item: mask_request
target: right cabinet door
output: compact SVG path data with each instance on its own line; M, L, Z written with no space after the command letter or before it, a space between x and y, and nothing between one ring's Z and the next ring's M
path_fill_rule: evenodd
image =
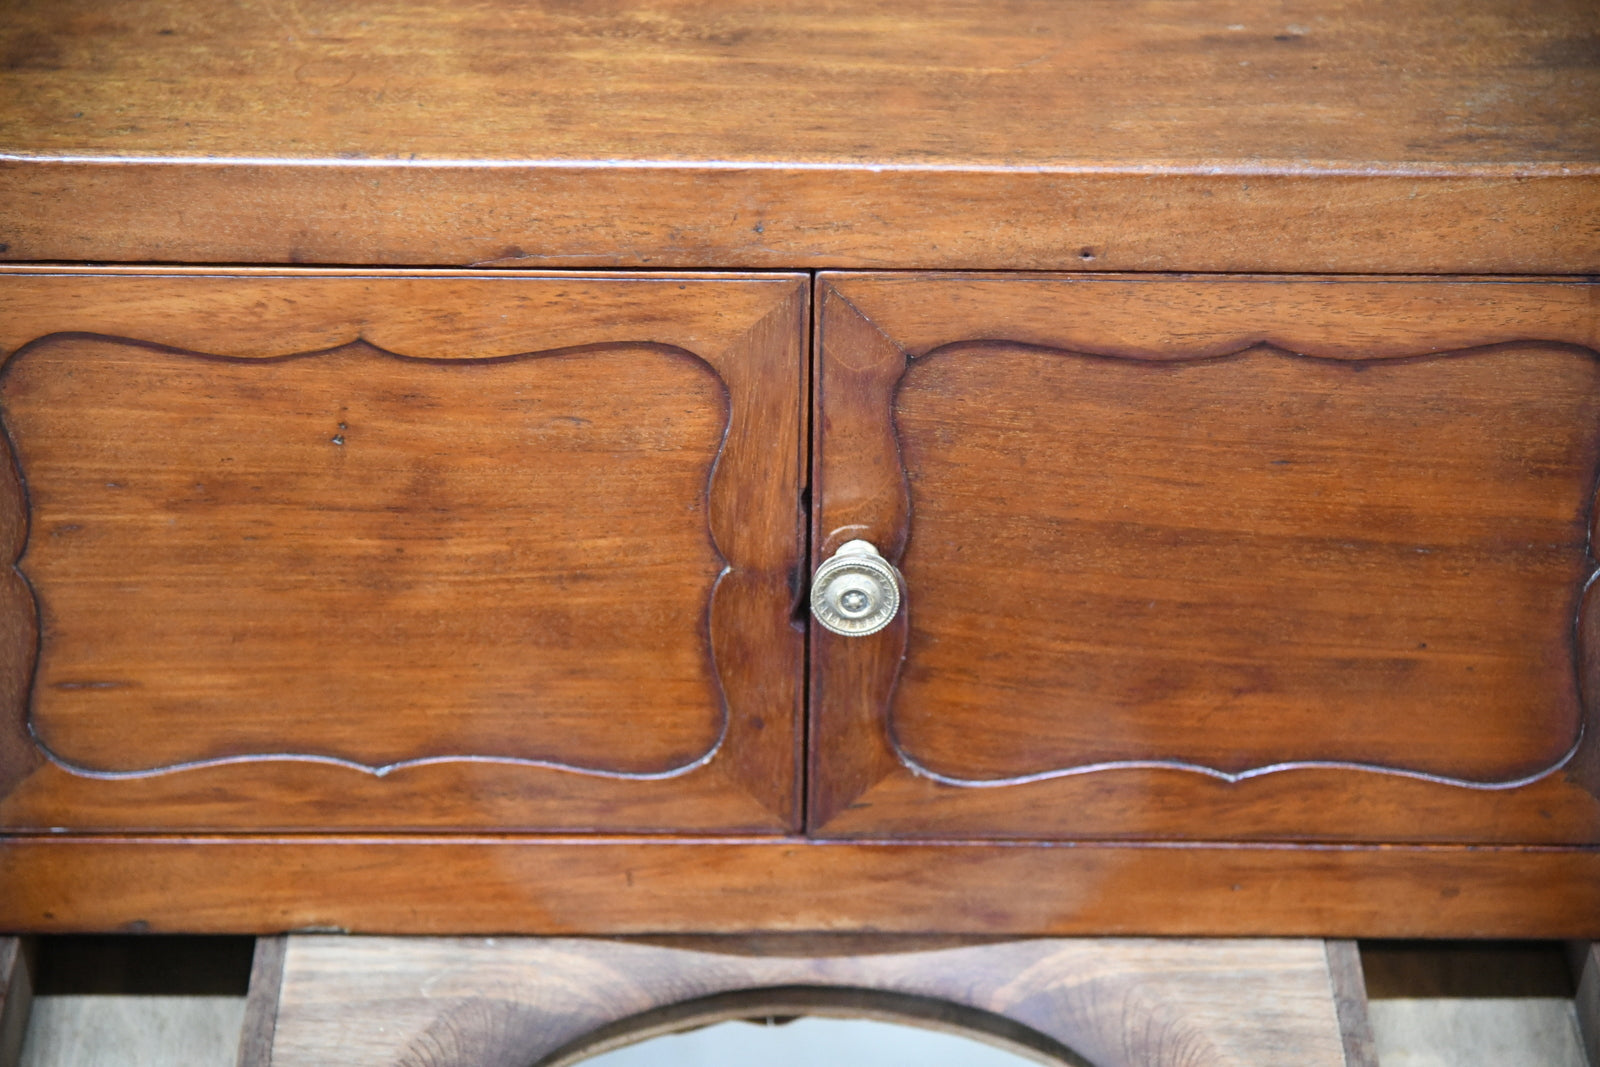
M883 275L838 273L819 278L812 566L850 540L869 540L904 573L906 601L890 626L866 636L840 636L813 625L810 830L838 837L1589 843L1600 839L1600 750L1593 727L1596 623L1588 594L1600 434L1600 286L1576 281Z

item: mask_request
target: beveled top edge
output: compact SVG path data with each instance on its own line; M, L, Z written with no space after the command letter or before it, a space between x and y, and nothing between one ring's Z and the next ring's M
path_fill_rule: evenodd
M230 156L186 155L42 154L0 152L0 165L219 167L256 168L547 171L660 171L888 173L993 175L1264 177L1480 178L1488 180L1529 177L1600 177L1600 161L1530 161L1466 163L1300 159L1091 161L1075 163L1018 164L980 161L929 163L890 161L874 163L839 160L479 158Z

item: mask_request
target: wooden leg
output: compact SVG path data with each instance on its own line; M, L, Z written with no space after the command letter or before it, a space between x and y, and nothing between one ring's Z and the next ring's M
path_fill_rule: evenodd
M1324 943L1343 1046L1346 1067L1379 1067L1368 1009L1365 982L1357 943L1349 940L1331 940Z
M1580 1034L1589 1063L1595 1067L1600 1067L1600 942L1580 942L1573 945L1577 983L1575 1005Z
M671 939L409 939L291 936L285 952L271 1067L327 1064L503 1067L571 1063L606 1048L707 1022L767 1015L864 1016L955 1031L1049 1062L1106 1067L1201 1067L1213 1064L1293 1063L1302 1067L1370 1067L1361 1039L1365 1013L1354 946L1283 940L1053 939L965 942L827 936Z
M32 958L32 945L30 939L15 937L0 937L0 1067L14 1067L18 1064L31 1006L33 987Z
M269 1067L272 1057L272 1047L278 1012L287 937L258 937L255 947L236 1067Z

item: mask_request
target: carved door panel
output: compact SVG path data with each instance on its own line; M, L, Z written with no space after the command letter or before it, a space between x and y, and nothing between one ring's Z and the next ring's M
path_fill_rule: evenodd
M869 637L813 633L811 827L830 836L876 836L1576 843L1600 840L1600 756L1593 726L1594 613L1586 609L1600 444L1600 309L1594 285L1510 281L986 277L824 274L819 279L813 566L851 539L870 540L904 571L908 602L890 626Z
M0 401L12 456L0 499L10 569L3 586L0 822L13 829L281 829L786 830L797 820L799 692L804 637L792 614L801 550L802 359L808 286L804 276L655 276L153 271L13 271L0 281L6 363Z

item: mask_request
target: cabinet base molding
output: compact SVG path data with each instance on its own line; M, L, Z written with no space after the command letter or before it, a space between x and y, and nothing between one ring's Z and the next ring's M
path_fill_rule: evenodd
M1600 849L1439 846L1258 846L1217 844L928 842L910 844L778 839L219 836L82 837L61 835L0 838L0 929L19 932L103 931L217 933L343 932L381 934L739 934L760 931L845 931L911 934L1585 938L1600 936Z
M1375 1067L1355 943L1290 940L1045 939L990 942L820 935L808 937L684 938L664 942L584 939L410 939L291 936L277 973L259 972L250 994L257 1011L271 1005L270 1063L278 1067L338 1062L354 1066L524 1064L558 1067L652 1037L728 1020L801 1015L870 1018L952 1032L1006 1048L1039 1062L1104 1067L1155 1067L1292 1062L1310 1067ZM240 1057L245 1065L267 1062L257 1044Z

